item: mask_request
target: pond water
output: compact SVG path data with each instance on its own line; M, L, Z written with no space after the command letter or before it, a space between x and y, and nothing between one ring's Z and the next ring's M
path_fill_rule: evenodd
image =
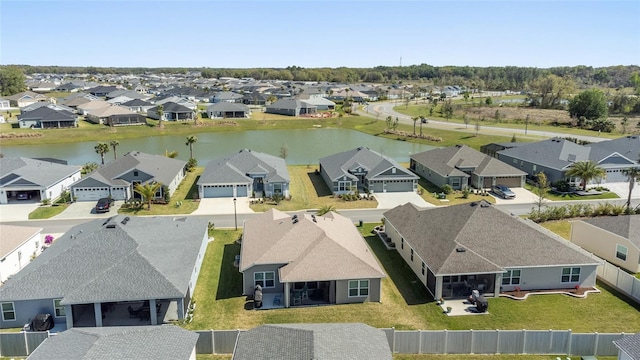
M411 154L429 150L436 147L427 145L388 139L369 135L354 130L336 129L303 129L299 130L280 130L203 133L197 134L198 140L194 145L194 156L202 166L212 159L232 153L244 148L279 156L282 148L285 143L288 150L286 161L289 165L317 164L319 158L358 147L364 146L400 162L408 162ZM100 156L93 150L98 141L63 144L40 144L16 146L1 146L0 151L6 157L56 158L66 160L70 164L82 165L88 162L100 163ZM163 154L167 151L179 151L178 159L189 160L189 149L186 145L186 136L179 136L156 136L134 139L122 139L117 149L118 156L134 150L152 154ZM105 156L105 162L113 160L113 152L112 148Z

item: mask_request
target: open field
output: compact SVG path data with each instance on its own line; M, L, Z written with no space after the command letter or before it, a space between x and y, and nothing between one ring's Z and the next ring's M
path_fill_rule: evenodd
M575 332L640 332L640 306L629 302L602 283L598 283L598 288L603 292L580 299L564 295L539 295L520 301L503 298L489 298L490 315L449 317L444 315L439 307L430 299L426 291L397 252L387 250L376 236L371 235L371 230L377 224L366 224L360 229L368 244L388 275L382 282L382 302L372 303L266 310L253 310L242 294L242 277L233 263L235 256L240 253L240 245L234 242L242 232L230 230L212 230L211 235L216 238L208 247L194 296L198 304L193 321L185 327L191 329L248 329L262 324L296 322L363 322L375 327L394 327L399 330L414 329L571 329Z

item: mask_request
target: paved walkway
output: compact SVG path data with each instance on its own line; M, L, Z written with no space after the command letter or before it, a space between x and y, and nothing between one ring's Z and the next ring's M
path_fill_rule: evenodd
M208 198L200 200L198 209L193 212L192 215L211 215L234 214L234 205L233 198ZM249 206L250 198L246 197L237 198L235 206L235 212L239 214L255 213Z
M115 201L113 206L109 212L101 213L96 213L95 210L96 201L82 201L70 204L63 212L51 218L56 220L65 219L79 219L90 218L88 219L97 218L106 218L117 215L119 209L124 203L124 201Z
M378 193L372 194L378 202L377 209L391 209L403 204L410 202L417 206L422 208L431 207L435 207L435 205L429 203L424 200L421 196L414 192L394 192L392 193Z
M475 306L464 299L455 299L451 300L447 300L440 306L445 314L448 316L476 315L482 315L489 314L488 310L487 312L481 313L477 312ZM452 311L447 313L447 307L451 307Z

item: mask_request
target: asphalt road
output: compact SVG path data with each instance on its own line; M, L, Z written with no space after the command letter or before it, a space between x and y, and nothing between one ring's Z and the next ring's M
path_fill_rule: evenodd
M378 103L369 104L364 107L364 111L358 110L357 113L361 115L377 118L379 120L384 121L387 116L397 117L401 123L406 124L413 125L413 121L411 117L394 111L392 107L400 105L395 102L376 102ZM464 124L440 121L429 119L428 124L423 124L423 128L426 127L438 128L475 134L475 126L471 123L467 128ZM549 138L554 137L565 137L569 136L583 140L594 142L599 142L608 139L595 136L574 135L570 134L545 131L541 131L528 129L527 136L532 136ZM504 128L493 126L481 126L479 133L483 134L500 135L509 137L514 134L525 136L525 129L508 128Z

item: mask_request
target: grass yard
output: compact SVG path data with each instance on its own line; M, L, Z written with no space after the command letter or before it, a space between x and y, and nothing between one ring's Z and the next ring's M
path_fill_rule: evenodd
M188 172L172 196L168 204L164 205L158 204L152 204L151 210L147 210L146 202L141 208L120 208L119 213L121 214L146 215L161 215L184 214L190 214L198 208L200 202L194 201L194 193L197 198L198 191L197 186L197 180L204 170L204 167L196 167L193 172Z
M570 239L571 231L571 223L567 220L559 220L557 221L549 221L540 223L539 225L568 240Z
M575 332L640 332L640 306L631 304L604 284L598 283L598 287L603 293L590 295L585 299L579 299L564 295L539 295L520 301L503 298L489 298L489 315L446 317L435 303L429 299L426 291L396 251L387 251L379 239L369 233L376 224L365 224L360 230L388 275L382 282L382 303L371 303L269 310L245 310L246 299L242 294L242 277L233 263L235 256L240 253L240 245L235 243L242 232L230 230L212 230L211 235L216 238L208 247L194 296L198 304L193 321L185 327L191 329L247 329L264 324L274 323L345 322L362 322L378 328L393 327L399 330L416 329L512 329L571 329Z
M420 176L419 183L419 190L423 190L421 196L425 201L438 206L443 205L454 205L483 200L491 203L495 203L495 198L490 195L484 195L469 194L468 198L464 198L461 190L455 190L446 196L446 201L435 196L434 193L438 194L442 192L440 188Z
M546 198L547 200L552 201L560 201L583 200L592 200L611 199L615 199L620 197L612 192L605 192L601 194L595 195L591 195L581 196L573 193L569 194L565 194L561 195L548 192ZM537 194L536 188L532 185L528 183L525 184L525 189L532 192L533 194Z
M65 203L63 204L59 204L57 203L53 205L42 205L31 212L28 216L29 220L42 219L48 219L61 213L70 205Z
M269 202L250 205L251 209L257 212L263 212L273 208L283 211L290 211L308 209L317 209L326 206L333 206L336 210L344 209L375 208L378 204L376 200L345 201L339 198L335 198L326 184L320 175L315 173L317 165L294 165L287 167L290 177L291 183L290 187L291 200L283 200L279 205Z

